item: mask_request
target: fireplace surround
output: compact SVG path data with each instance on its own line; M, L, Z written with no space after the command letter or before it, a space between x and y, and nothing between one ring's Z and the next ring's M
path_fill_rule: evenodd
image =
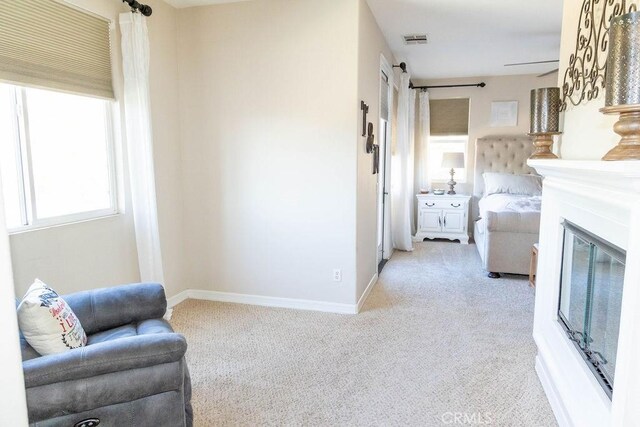
M562 225L564 230L559 297L558 320L570 339L589 367L607 395L611 397L613 390L622 297L626 259L626 252L593 234L565 220Z
M536 370L560 426L615 426L640 425L640 351L640 162L628 161L614 162L558 160L530 160L528 164L544 177L533 336L537 346Z

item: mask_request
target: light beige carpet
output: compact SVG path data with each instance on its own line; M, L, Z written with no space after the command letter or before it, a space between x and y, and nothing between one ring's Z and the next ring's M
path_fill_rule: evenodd
M531 336L534 295L525 278L512 276L493 281L482 271L475 246L444 242L418 243L413 253L396 252L386 266L360 315L344 315L189 300L175 307L172 325L187 337L189 347L187 357L193 384L193 402L196 425L355 425L422 425L556 426L555 421L534 369L535 346Z

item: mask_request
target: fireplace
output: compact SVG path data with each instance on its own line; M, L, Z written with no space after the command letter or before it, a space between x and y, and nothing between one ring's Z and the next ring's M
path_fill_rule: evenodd
M613 162L569 160L529 160L529 165L544 176L533 335L537 347L536 370L560 427L590 427L639 425L640 415L640 280L640 168L640 162L627 161Z
M618 341L626 256L625 251L582 228L568 221L564 221L560 293L557 319L610 399L613 392Z

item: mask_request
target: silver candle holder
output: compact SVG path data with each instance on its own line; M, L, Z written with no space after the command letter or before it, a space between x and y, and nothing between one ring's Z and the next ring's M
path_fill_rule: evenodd
M602 160L640 160L640 12L631 12L612 19L609 31L609 48L605 81L606 88L605 105L600 111L606 114L619 114L619 119L614 126L614 131L622 137L619 143L604 156Z
M529 135L534 137L534 143L535 149L530 159L554 159L558 157L551 150L554 141L553 136L561 134L559 128L560 98L560 89L555 86L550 88L540 88L531 90L530 105L530 130Z

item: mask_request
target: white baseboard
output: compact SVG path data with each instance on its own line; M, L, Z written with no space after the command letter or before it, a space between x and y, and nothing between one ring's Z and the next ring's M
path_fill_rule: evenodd
M180 303L191 297L189 296L190 290L185 290L167 299L167 305L168 309L171 309Z
M549 370L543 357L539 353L536 355L535 368L553 412L560 427L573 427L565 407L559 396L558 392L551 378Z
M377 272L370 281L367 287L359 299L357 304L334 303L322 301L275 297L234 293L216 291L189 289L181 292L167 299L167 312L164 317L169 321L173 307L188 299L194 299L221 302L227 302L272 307L299 309L344 314L356 314L360 311L371 291L377 282L378 278Z
M363 306L371 291L377 282L378 278L378 273L375 273L374 275L367 286L367 287L359 299L357 305L357 312L359 313Z
M264 296L214 291L190 289L182 292L168 299L168 307L172 307L189 298L194 299L245 304L272 307L287 308L346 314L357 314L359 305L353 304L335 303L320 301Z
M167 308L164 316L162 317L167 321L171 319L173 311L173 307L184 301L189 298L189 291L185 290L167 299Z

